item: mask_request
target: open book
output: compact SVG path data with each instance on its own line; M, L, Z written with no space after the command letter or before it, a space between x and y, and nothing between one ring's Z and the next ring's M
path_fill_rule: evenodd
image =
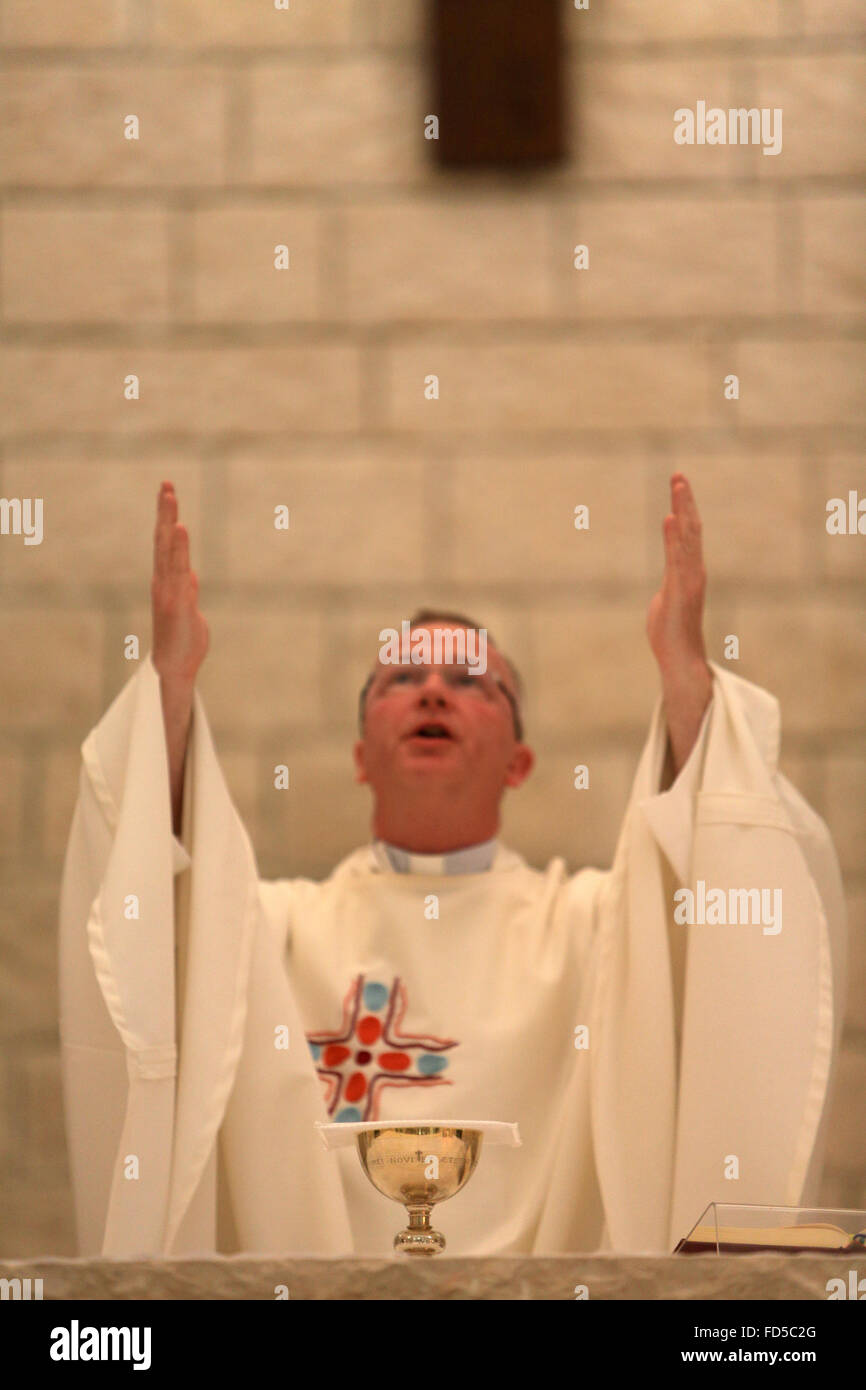
M866 1226L862 1225L863 1211L797 1212L795 1208L754 1207L731 1207L721 1204L708 1207L699 1221L679 1243L673 1254L689 1255L704 1254L747 1254L764 1250L783 1251L793 1255L800 1251L822 1251L828 1254L866 1255ZM826 1215L845 1220L845 1226L822 1220L795 1220L797 1214L804 1217ZM784 1214L788 1218L775 1227L768 1222Z

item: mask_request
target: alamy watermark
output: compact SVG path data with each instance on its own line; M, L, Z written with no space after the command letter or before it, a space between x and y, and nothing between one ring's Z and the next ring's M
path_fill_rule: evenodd
M866 497L861 499L855 489L848 490L847 500L840 498L830 498L825 505L827 514L825 525L827 533L831 535L866 535Z
M674 894L674 920L676 924L695 925L762 925L762 934L777 935L782 929L782 889L707 888L705 881L698 878L694 892L689 888L679 888Z
M0 498L0 535L24 535L24 545L40 545L43 539L43 498Z
M3 1276L0 1280L0 1300L26 1301L34 1299L43 1300L43 1278L19 1277L7 1278Z
M132 1361L134 1371L150 1369L151 1364L151 1327L127 1326L113 1327L81 1325L77 1319L73 1319L68 1327L62 1325L54 1327L51 1332L50 1359L58 1361Z
M674 112L674 141L679 144L717 145L738 144L762 145L762 155L778 155L782 149L782 108L709 108L704 100L698 100L694 109L681 107Z
M420 665L436 665L453 664L467 667L470 674L483 675L487 669L487 628L455 629L436 628L432 633L426 628L412 629L408 620L402 620L400 632L393 628L382 629L379 634L380 649L379 660L381 664Z

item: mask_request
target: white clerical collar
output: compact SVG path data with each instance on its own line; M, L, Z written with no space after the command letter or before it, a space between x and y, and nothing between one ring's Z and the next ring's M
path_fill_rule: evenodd
M487 841L441 855L417 854L379 840L373 842L372 849L380 865L400 873L439 875L447 875L483 872L490 868L496 853L498 841L495 837Z

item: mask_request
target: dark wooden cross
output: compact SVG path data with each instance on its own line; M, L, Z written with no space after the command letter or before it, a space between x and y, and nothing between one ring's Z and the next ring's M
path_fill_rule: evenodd
M443 166L530 166L556 162L566 154L563 105L561 0L430 0L430 43L433 71L430 111L439 118L439 138L430 142L435 160Z

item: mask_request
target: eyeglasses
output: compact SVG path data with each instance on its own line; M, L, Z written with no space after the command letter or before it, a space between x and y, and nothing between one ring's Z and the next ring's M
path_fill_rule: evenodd
M403 688L417 688L423 686L431 672L435 670L452 693L460 698L492 702L496 700L499 693L505 696L511 708L516 740L521 743L523 736L522 723L516 699L500 677L493 675L489 672L479 673L467 665L450 664L434 667L423 665L398 665L373 673L368 679L361 696L362 709L367 695L379 695Z

